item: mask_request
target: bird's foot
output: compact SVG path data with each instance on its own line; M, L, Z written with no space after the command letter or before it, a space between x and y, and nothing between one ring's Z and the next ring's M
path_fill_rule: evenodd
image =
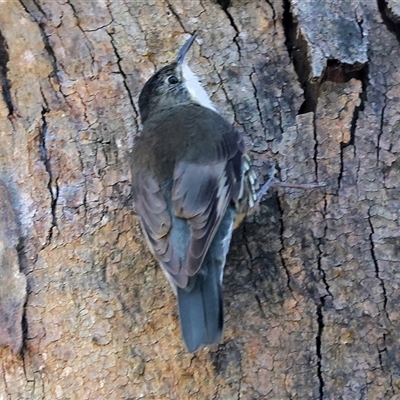
M258 192L256 202L259 203L259 202L265 194L272 186L276 186L289 188L304 189L308 190L313 189L323 188L328 184L324 183L308 183L302 184L288 183L280 181L274 176L277 172L274 163L269 172L269 178L267 182L263 184L263 185Z

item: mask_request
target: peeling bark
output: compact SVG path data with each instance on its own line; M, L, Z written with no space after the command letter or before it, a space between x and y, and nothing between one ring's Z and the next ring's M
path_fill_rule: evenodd
M395 0L323 2L293 0L225 1L185 0L153 1L109 0L85 1L18 0L3 2L0 17L0 176L2 193L0 207L0 253L7 256L1 267L10 280L0 280L0 298L14 299L12 308L0 305L1 376L0 397L12 399L165 399L169 398L228 399L395 399L400 396L399 331L400 263L400 204L399 9ZM130 201L129 154L139 129L137 96L146 80L158 69L174 59L177 50L193 30L198 30L197 44L191 50L189 62L206 87L219 111L242 131L262 182L274 161L281 180L298 183L327 182L326 189L306 192L295 189L271 190L261 204L259 214L248 218L234 235L224 277L225 332L222 344L194 355L186 353L180 337L175 298L145 245Z

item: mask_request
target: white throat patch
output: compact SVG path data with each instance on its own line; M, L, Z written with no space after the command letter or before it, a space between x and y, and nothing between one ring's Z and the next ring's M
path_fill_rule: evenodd
M208 108L216 112L219 112L215 108L212 102L207 93L196 76L189 67L185 61L182 65L182 72L185 85L188 90L193 101L199 104L204 107Z

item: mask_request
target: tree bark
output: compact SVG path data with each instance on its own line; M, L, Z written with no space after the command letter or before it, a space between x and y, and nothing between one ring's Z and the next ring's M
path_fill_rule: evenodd
M400 272L400 101L400 7L396 0L321 1L301 0L238 1L186 0L11 0L0 2L0 271L0 399L395 399L400 398ZM199 31L188 61L203 82L220 112L243 132L261 181L265 180L271 161L277 164L281 180L298 183L327 182L323 190L270 189L257 214L247 219L234 235L224 279L225 332L221 345L188 355L181 340L175 299L163 274L146 248L130 198L129 154L140 126L137 100L141 88L155 70L173 60L178 49L193 30Z

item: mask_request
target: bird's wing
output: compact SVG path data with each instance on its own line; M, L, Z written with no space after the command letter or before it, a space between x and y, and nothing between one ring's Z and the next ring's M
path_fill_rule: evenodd
M187 277L185 281L180 281L179 271L181 270L181 261L173 247L170 239L170 234L172 223L166 200L154 175L146 169L135 173L132 190L136 208L141 221L142 229L146 237L149 246L152 252L160 262L166 271L168 271L171 275L176 276L176 283L180 286L185 286L187 282ZM183 280L186 277L182 276Z
M194 275L200 268L211 243L225 213L229 202L237 200L242 187L242 169L244 146L242 136L229 125L222 117L219 122L206 128L201 126L184 128L190 132L197 129L193 136L197 141L205 134L215 133L216 139L206 141L204 146L192 145L189 150L194 152L175 165L172 178L172 190L159 186L165 184L151 168L142 168L135 166L132 189L137 211L140 217L143 230L152 251L171 280L180 287L186 287L189 277ZM146 149L144 145L137 149L137 155ZM149 130L143 138L154 133ZM173 151L173 145L169 151Z
M177 164L174 174L174 182L172 190L172 205L174 214L178 217L187 220L190 228L190 238L185 262L182 273L188 276L192 276L198 272L211 243L225 213L228 205L232 200L236 201L241 190L243 145L242 140L239 134L232 135L221 135L221 140L217 145L216 157L213 161L205 159L203 163L182 161Z

